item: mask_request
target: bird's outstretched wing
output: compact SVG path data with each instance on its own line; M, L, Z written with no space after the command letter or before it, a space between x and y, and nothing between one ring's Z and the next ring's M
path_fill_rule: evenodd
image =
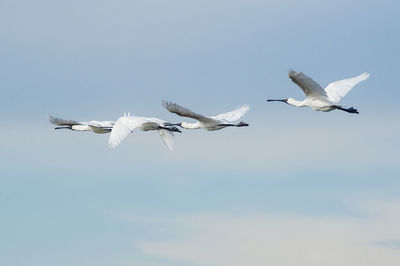
M302 89L306 96L312 96L317 97L326 96L326 93L320 85L302 72L297 72L293 70L289 70L289 78Z
M214 121L210 118L196 113L190 110L179 105L178 104L163 100L162 105L169 111L178 115L195 119L203 123L212 122Z
M337 81L330 83L325 89L327 95L330 101L337 103L357 84L369 78L370 75L368 73L364 73L360 75L355 77Z
M72 120L67 120L59 118L58 118L48 115L48 120L53 124L60 126L66 126L79 125L83 123Z
M110 148L114 148L120 144L132 131L140 126L143 122L142 120L132 116L123 116L118 119L115 123L112 130L108 141L108 145Z
M113 121L98 121L92 120L94 121L90 121L86 123L90 126L93 126L101 128L111 128L113 127L115 122Z
M234 110L226 113L220 114L216 116L212 116L211 118L222 121L229 122L233 122L240 119L250 108L248 105L244 105L240 106Z
M170 151L173 151L174 138L174 134L170 131L165 129L159 129L158 131L162 139L162 140L166 146L167 146Z
M87 122L87 124L92 130L94 132L98 134L110 133L114 125L114 122L112 121L91 121Z

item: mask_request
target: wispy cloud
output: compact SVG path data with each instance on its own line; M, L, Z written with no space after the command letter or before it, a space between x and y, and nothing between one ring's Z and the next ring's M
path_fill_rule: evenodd
M400 240L381 240L383 241L378 241L374 242L374 244L380 246L388 248L399 249L400 249Z
M385 239L400 239L400 231L398 227L400 220L400 202L388 204L384 202L368 205L365 218L343 217L311 217L293 214L269 214L261 213L249 215L226 215L207 213L185 216L177 219L172 223L181 227L191 229L190 233L179 239L174 239L159 241L147 241L139 244L140 249L145 253L152 256L189 263L187 265L216 265L220 266L259 265L309 265L336 265L341 266L352 265L381 265L382 261L387 265L396 265L400 262L399 241ZM383 207L384 211L375 208Z

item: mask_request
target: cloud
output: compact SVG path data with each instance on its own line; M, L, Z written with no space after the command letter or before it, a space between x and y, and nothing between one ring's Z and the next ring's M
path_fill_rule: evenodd
M400 240L381 240L383 241L378 241L373 244L375 244L379 246L390 248L396 249L400 249Z
M313 266L326 265L350 266L359 265L369 266L376 265L398 265L400 258L399 245L400 241L387 239L400 239L400 231L398 227L400 220L400 202L389 204L382 202L367 205L365 217L315 217L287 214L277 214L225 215L209 213L198 214L179 218L174 223L181 228L191 228L190 233L180 239L157 241L149 241L139 244L139 248L145 253L156 257L188 263L188 265L230 266L249 265L274 265L278 266L301 265Z

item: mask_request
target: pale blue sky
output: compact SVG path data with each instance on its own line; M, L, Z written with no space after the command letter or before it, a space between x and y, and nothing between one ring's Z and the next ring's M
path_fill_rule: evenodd
M16 1L0 0L0 147L0 264L9 266L84 265L138 265L157 266L172 265L217 266L256 265L376 265L383 260L393 266L400 264L400 209L399 182L400 110L397 100L400 95L397 80L400 40L400 4L396 1L288 1L223 1ZM54 130L45 118L49 114L76 120L115 120L124 112L176 121L180 120L161 106L161 99L169 99L202 113L210 115L228 111L246 102L251 108L244 120L250 124L249 128L227 129L215 132L186 131L176 136L174 153L168 152L155 132L140 132L129 137L115 150L108 149L106 135ZM358 85L343 99L343 104L357 108L361 114L353 115L338 111L325 113L291 107L283 104L267 104L264 99L282 97L304 98L301 90L287 78L289 68L304 72L324 86L333 81L369 72L372 77Z

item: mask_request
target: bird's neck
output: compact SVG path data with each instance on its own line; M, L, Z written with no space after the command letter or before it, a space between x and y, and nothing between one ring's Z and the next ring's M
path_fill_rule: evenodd
M91 131L91 128L87 125L74 125L70 128L73 130L78 131Z
M181 127L188 129L197 129L201 128L200 124L199 122L193 123L182 122L181 125Z
M304 107L305 105L304 106L304 101L299 101L292 98L290 98L287 100L287 104L298 107Z

